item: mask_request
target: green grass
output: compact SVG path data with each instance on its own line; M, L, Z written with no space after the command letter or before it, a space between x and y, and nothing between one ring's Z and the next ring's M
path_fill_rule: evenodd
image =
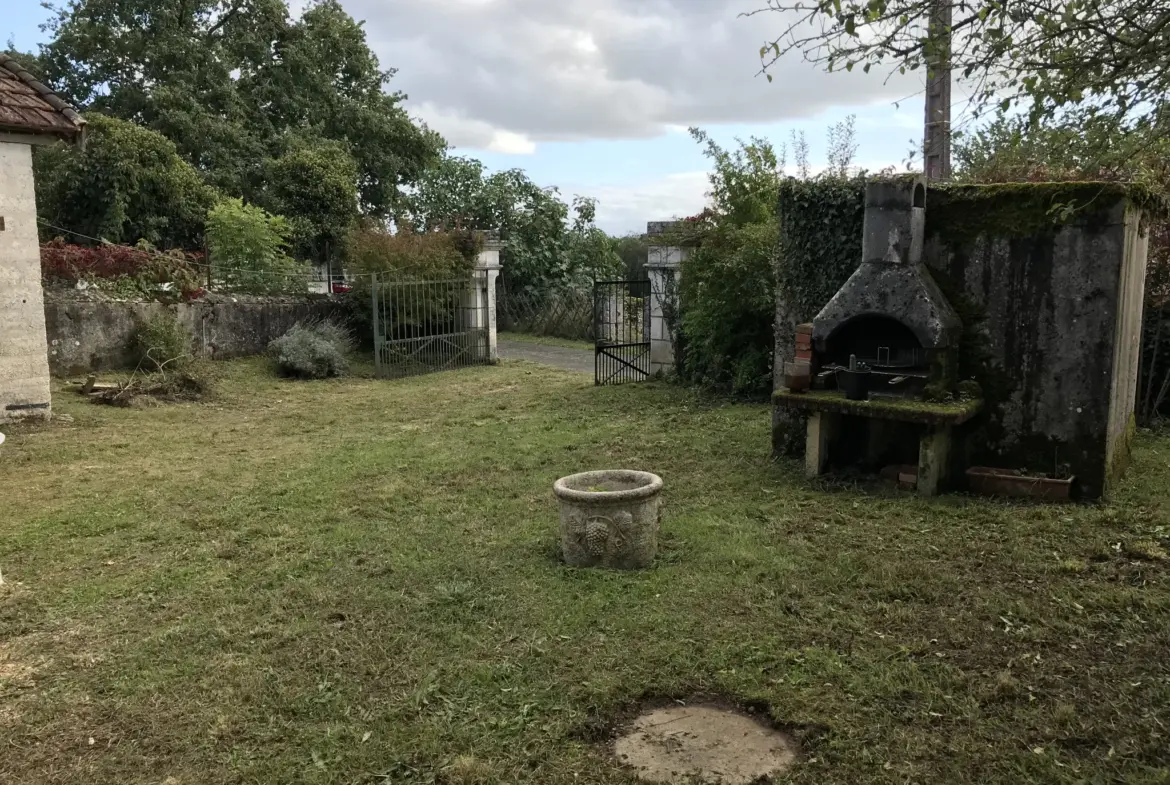
M514 341L588 351L592 352L595 348L593 342L564 339L548 336L543 336L512 332L500 332L498 337L502 340Z
M1170 769L1170 601L1167 554L1170 439L1141 438L1134 468L1110 506L1032 506L807 484L795 464L769 462L768 407L714 404L658 383L595 388L580 376L516 363L397 381L288 382L271 378L261 362L230 363L219 401L133 410L98 407L60 391L54 404L75 422L9 432L0 459L0 783L628 783L600 742L644 697L714 695L745 703L763 702L802 742L803 758L784 783L1166 783ZM567 473L604 467L653 469L666 480L662 552L654 569L629 575L561 566L552 482Z

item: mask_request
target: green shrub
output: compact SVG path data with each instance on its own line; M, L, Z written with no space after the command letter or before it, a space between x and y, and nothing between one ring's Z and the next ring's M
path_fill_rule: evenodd
M311 272L308 265L289 256L287 250L292 228L284 217L271 214L257 206L245 204L239 199L220 200L208 213L206 230L214 278L236 291L256 293L304 292Z
M305 379L319 379L340 376L348 369L348 353L352 350L353 342L350 332L343 326L330 320L298 322L283 336L269 343L269 351L280 375Z
M133 338L134 350L139 367L146 371L151 372L165 369L176 370L189 363L192 358L192 337L180 323L174 313L168 310L150 315L139 322Z
M383 281L424 281L469 280L482 244L481 236L474 231L460 230L417 232L407 225L394 235L368 221L352 228L347 236L345 247L346 268L356 275L351 290L342 301L348 323L362 346L372 349L374 342L372 316L371 275L376 274ZM444 302L427 308L441 310L447 307ZM383 322L383 328L391 329Z
M690 381L710 389L750 396L766 395L771 389L773 331L775 309L774 258L778 233L776 221L739 226L723 225L711 230L697 249L683 262L681 280L681 328L685 341L684 376Z

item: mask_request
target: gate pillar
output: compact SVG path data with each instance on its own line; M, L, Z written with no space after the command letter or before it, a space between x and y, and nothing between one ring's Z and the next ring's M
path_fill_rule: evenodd
M663 236L676 226L677 222L649 222L647 232L650 242L646 270L650 281L649 334L651 375L665 374L673 370L675 363L674 348L675 338L674 331L677 327L679 300L678 289L681 273L681 263L690 253L691 248L665 244L671 242Z
M479 232L482 244L472 274L472 285L466 290L464 308L469 320L468 327L479 332L481 336L480 340L486 343L484 355L492 365L498 362L497 320L497 305L496 282L502 268L500 253L502 246L498 232Z

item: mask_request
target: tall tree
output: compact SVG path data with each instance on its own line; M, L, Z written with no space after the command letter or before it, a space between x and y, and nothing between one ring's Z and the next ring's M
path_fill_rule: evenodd
M396 70L383 70L369 47L362 24L354 20L336 0L317 0L294 22L287 26L273 44L275 54L257 72L240 76L240 91L247 102L252 123L265 137L281 141L289 130L343 143L357 166L359 192L364 213L385 217L392 213L403 186L415 182L427 167L437 162L445 144L438 134L413 122L401 106L406 96L400 92L385 92Z
M266 170L266 203L272 210L288 219L292 228L291 237L293 249L299 257L317 262L331 263L340 257L347 233L358 217L357 165L345 148L339 143L324 141L292 149L284 155L270 161Z
M1170 8L1166 4L1127 0L1029 0L1022 2L934 0L767 0L767 6L752 13L780 12L788 21L784 33L760 49L765 71L784 55L796 54L831 71L882 68L894 73L918 70L943 52L948 32L951 38L949 60L954 74L972 89L975 110L1026 108L1036 123L1055 118L1075 106L1091 117L1106 117L1125 129L1170 123ZM951 27L930 32L930 15L950 10Z
M87 143L84 150L60 145L39 150L35 158L38 211L47 224L116 243L135 243L142 239L163 248L201 248L205 216L217 197L195 169L179 157L174 144L164 136L124 120L87 113ZM53 237L59 230L47 226L41 233Z
M290 19L286 0L71 0L58 8L49 26L53 39L44 47L43 62L48 81L74 104L126 119L163 133L175 143L180 154L223 191L262 202L266 159L285 155L294 141L314 136L342 144L356 163L362 208L371 215L388 216L404 185L414 180L437 156L443 142L436 134L412 122L401 105L403 94L383 92L394 72L381 70L360 26L333 0L317 0L296 20Z

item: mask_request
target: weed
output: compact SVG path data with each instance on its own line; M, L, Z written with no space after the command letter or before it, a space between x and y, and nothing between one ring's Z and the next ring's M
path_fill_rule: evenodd
M134 351L138 361L138 367L147 372L153 372L165 369L178 369L192 359L192 337L171 310L164 310L151 314L140 321L134 335Z

